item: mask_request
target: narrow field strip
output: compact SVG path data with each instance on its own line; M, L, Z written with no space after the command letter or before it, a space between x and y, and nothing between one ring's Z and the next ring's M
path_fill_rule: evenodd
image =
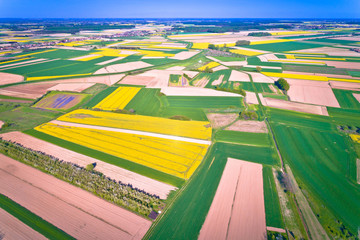
M229 158L227 162L214 198L207 216L200 232L199 239L266 239L266 231L265 212L263 188L262 165L235 159Z
M205 121L185 121L154 117L138 115L121 114L109 112L102 112L83 109L79 109L59 117L57 120L61 121L100 126L132 130L155 133L178 136L182 137L206 140L211 141L212 130L209 122Z
M0 182L8 182L0 185L0 193L7 196L12 200L63 231L77 239L141 239L144 235L150 226L151 222L131 212L116 206L106 201L99 198L92 194L53 177L40 171L0 154Z
M95 106L93 107L99 109L106 110L110 111L120 109L124 109L126 106L135 96L141 89L142 88L134 87L120 87L117 89L107 97Z
M196 169L201 162L207 151L208 145L180 141L160 138L149 136L139 135L131 133L118 132L103 130L70 126L59 125L51 123L47 123L36 127L35 130L81 145L140 164L183 179L188 179Z

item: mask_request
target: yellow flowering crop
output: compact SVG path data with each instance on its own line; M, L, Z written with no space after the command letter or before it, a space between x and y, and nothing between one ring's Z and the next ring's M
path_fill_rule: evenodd
M13 62L20 61L24 60L31 59L31 57L28 57L24 58L12 60L1 62L0 63L1 64L5 64Z
M301 74L297 74L283 73L265 72L260 72L263 74L270 77L287 78L300 79L309 80L324 81L328 81L328 78L324 76L309 75Z
M33 77L29 77L25 80L30 81L41 80L46 79L50 79L61 78L70 77L85 76L93 74L91 73L88 73L84 74L80 74L66 75L50 76Z
M50 123L46 123L35 128L37 130L56 137L115 156L155 169L165 173L185 179L189 178L200 164L207 151L208 145L154 137L142 135L109 131L94 129L59 125Z
M90 54L92 55L87 56L89 57L77 59L77 61L88 61L93 60L104 56L100 55Z
M94 107L94 108L98 108L104 110L109 110L124 109L125 107L139 91L142 88L134 87L119 87L113 92Z
M288 42L293 41L295 40L281 39L274 39L272 40L255 41L251 41L250 44L251 45L266 44L273 43Z
M207 68L210 69L220 65L219 63L215 62L211 62L199 68L198 69L198 70L203 71Z
M360 143L360 135L350 134L351 139L355 142Z
M193 43L192 48L197 49L207 49L209 45L209 43L205 43L207 42L203 43Z
M230 52L243 55L249 56L253 56L263 54L262 52L253 51L251 50L235 49L231 49Z
M78 109L59 117L58 120L62 121L93 125L117 128L126 129L149 132L192 138L208 140L211 140L212 130L208 121L185 121L169 119L165 118L136 115L123 114L108 112L95 111L84 109Z

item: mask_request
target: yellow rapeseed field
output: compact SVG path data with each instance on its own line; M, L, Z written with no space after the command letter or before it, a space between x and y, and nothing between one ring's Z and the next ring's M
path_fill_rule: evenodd
M82 109L78 109L59 117L58 120L62 121L93 125L117 128L126 129L149 132L192 138L207 140L211 140L212 130L209 122L205 121L185 121L156 117L137 115L121 114L110 112L105 112Z
M116 49L102 48L104 49L98 49L98 51L91 54L101 55L103 56L118 57L125 57L130 55L128 54L121 54L122 50Z
M1 64L5 64L13 62L20 61L24 60L31 59L31 57L28 57L24 58L12 60L1 62L0 63Z
M251 50L235 49L231 49L230 52L243 55L249 56L253 56L263 54L262 52L253 51Z
M296 56L296 59L306 59L321 60L326 60L341 61L346 61L346 59L344 58L334 58L318 57L312 57L312 56L310 57Z
M89 57L77 59L77 61L88 61L93 60L104 56L100 55L91 54L89 55L87 56Z
M274 40L270 40L256 41L252 41L251 40L250 45L267 44L271 43L275 43L286 42L293 41L295 40L281 39L272 39Z
M94 107L99 109L112 111L113 110L120 109L124 109L125 107L139 91L142 88L134 87L119 87L113 92Z
M303 74L297 74L283 73L265 72L260 72L263 74L270 77L287 78L300 79L309 80L324 81L328 81L328 78L324 76L307 75Z
M35 128L36 130L83 146L103 152L155 169L165 173L185 179L188 179L198 167L207 151L208 145L179 141L148 136L102 130L59 125L50 123L46 123Z
M220 65L219 63L215 62L211 62L199 68L198 69L198 70L203 71L207 68L210 69Z
M360 135L350 134L351 139L355 142L360 143Z
M41 80L46 79L50 79L61 78L70 77L85 76L93 74L91 73L88 73L84 74L80 74L66 75L50 76L33 77L29 77L25 80L30 81Z
M197 49L207 49L209 45L209 43L193 43L192 48Z

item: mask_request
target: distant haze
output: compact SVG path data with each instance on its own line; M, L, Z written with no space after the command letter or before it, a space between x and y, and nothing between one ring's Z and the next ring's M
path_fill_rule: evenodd
M221 0L190 0L175 1L169 0L101 0L51 0L47 1L43 0L0 0L0 18L360 18L360 0Z

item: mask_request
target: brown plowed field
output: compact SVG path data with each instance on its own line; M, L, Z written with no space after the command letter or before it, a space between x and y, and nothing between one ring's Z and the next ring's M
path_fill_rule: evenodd
M0 155L0 192L40 217L78 239L141 239L144 235L150 226L151 222L137 215L103 200L87 192L55 178L42 172L3 155Z
M143 176L111 164L106 163L97 159L86 156L55 145L20 132L8 132L10 133L1 134L0 136L5 140L10 140L21 144L26 147L37 151L41 151L65 161L73 163L78 165L84 167L89 164L96 163L95 170L101 172L106 176L118 181L120 181L126 184L132 184L132 186L136 187L145 191L146 192L156 195L163 199L165 199L171 190L175 190L175 187L169 185Z
M263 191L262 166L263 165L230 158L229 158L225 168L210 209L200 232L199 239L266 239L266 232L265 211Z
M24 77L20 75L8 73L0 72L0 85L3 85L13 83L20 82L24 80Z

